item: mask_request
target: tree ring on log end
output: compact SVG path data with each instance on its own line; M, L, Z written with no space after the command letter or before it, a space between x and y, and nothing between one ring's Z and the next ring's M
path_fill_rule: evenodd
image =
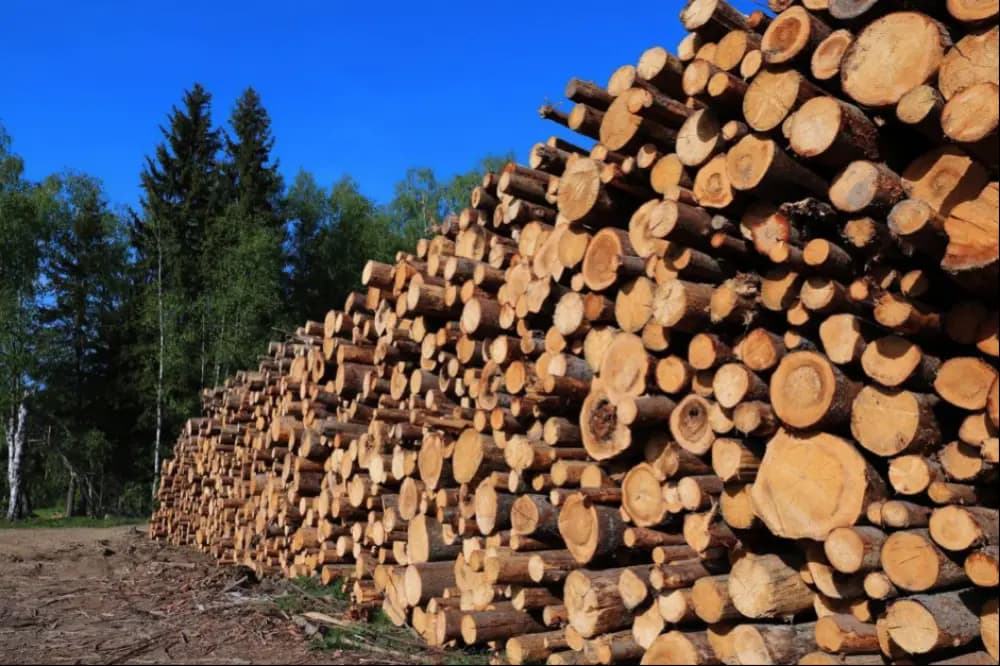
M751 492L754 512L775 535L791 539L806 538L823 541L834 528L853 526L864 510L869 483L867 463L854 446L841 438L824 433L800 437L781 430L768 445Z

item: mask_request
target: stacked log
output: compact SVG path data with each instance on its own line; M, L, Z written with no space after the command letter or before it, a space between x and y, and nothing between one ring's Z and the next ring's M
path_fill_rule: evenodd
M259 366L202 395L205 414L187 423L165 468L150 534L268 574L349 580L357 605L382 608L393 623L408 623L432 645L485 645L504 650L510 663L997 663L998 434L997 3L985 2L770 1L772 12L744 15L722 0L690 0L680 15L688 34L674 54L655 46L614 72L606 87L574 78L565 89L572 111L545 106L540 114L583 135L579 143L553 137L531 149L529 165L509 164L471 191L470 205L389 265L371 261L344 307L272 344Z

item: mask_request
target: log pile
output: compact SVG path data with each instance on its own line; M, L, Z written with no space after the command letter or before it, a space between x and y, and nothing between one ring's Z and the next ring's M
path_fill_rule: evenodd
M997 2L852 0L770 1L771 13L742 14L722 0L690 0L680 15L688 34L673 54L657 46L615 71L605 87L574 78L565 88L572 110L543 106L540 114L583 135L577 143L554 137L533 147L528 165L509 164L472 191L469 206L392 264L370 262L345 306L270 347L258 366L203 394L204 415L188 421L165 468L150 534L268 574L349 580L358 606L381 607L394 623L408 623L432 645L489 645L504 651L509 662L732 664L996 663L998 655L998 364Z

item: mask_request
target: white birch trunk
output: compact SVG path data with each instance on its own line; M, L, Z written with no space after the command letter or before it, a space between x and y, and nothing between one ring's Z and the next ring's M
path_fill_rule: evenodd
M156 420L154 450L154 459L152 497L155 500L158 485L160 469L160 456L163 419L163 391L165 344L165 330L162 278L162 245L158 234L157 239L157 275L158 317L159 340L158 369L156 393Z
M12 417L9 422L7 431L8 461L9 504L7 518L9 522L22 517L23 501L23 479L21 467L27 442L27 395L23 393L18 406L16 418Z

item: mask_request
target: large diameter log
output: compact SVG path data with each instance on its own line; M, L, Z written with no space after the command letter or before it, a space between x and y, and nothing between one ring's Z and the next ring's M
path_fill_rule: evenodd
M954 561L943 551L934 544L927 530L913 530L893 533L884 543L881 550L882 568L894 585L903 590L911 592L921 592L965 582L967 578L963 567Z
M767 526L773 534L787 538L809 538L822 541L837 527L851 527L864 515L869 503L883 498L886 492L883 480L852 444L838 437L823 433L798 436L782 430L769 442L751 492L754 512Z
M906 92L931 80L938 70L946 50L951 44L947 29L926 15L915 12L896 12L880 18L866 26L848 49L841 64L841 85L846 94L863 106L882 107L896 104Z
M776 414L786 424L795 429L809 429L831 427L845 422L849 419L853 401L862 387L853 382L820 353L804 351L793 353L783 358L771 378L770 398Z
M737 610L746 617L754 619L787 617L813 608L813 593L802 580L797 569L790 566L776 554L758 555L748 554L735 563L728 579L729 596Z
M945 648L954 648L969 644L980 636L980 622L977 612L969 606L976 604L975 595L965 592L957 591L932 595L921 595L895 601L888 607L887 622L889 636L895 644L911 655L923 655Z
M617 509L590 503L583 494L573 494L560 508L558 523L560 533L568 549L580 564L586 564L597 558L608 556L623 546L625 526Z

